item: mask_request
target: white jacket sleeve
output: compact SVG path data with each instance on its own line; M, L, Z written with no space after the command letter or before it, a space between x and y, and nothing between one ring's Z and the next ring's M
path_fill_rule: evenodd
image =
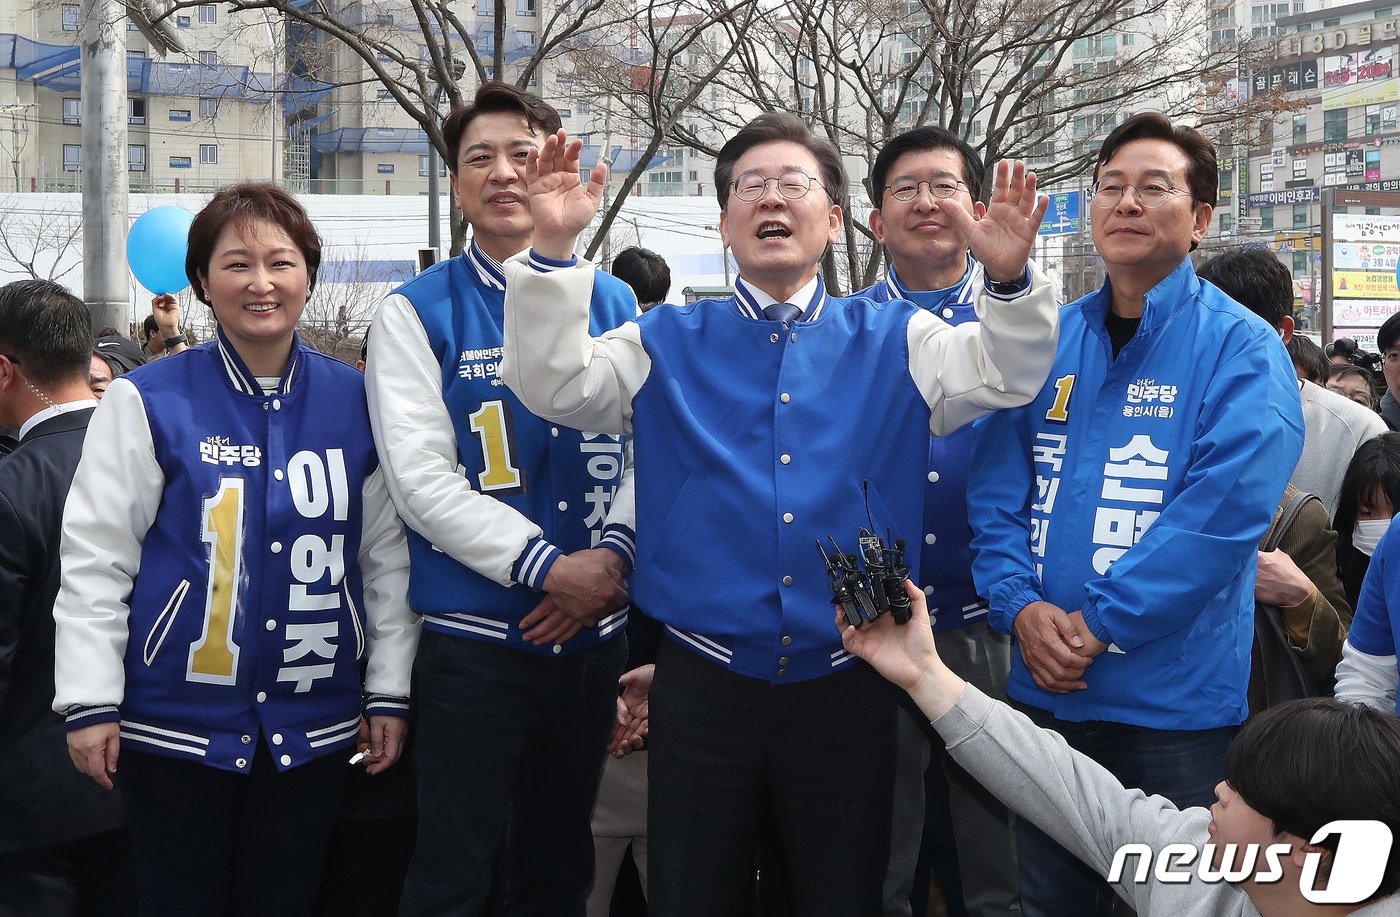
M156 460L151 433L140 392L127 380L118 377L109 386L88 427L82 454L65 506L60 548L61 582L54 608L56 630L54 711L71 715L70 720L111 721L124 697L124 659L128 644L129 601L140 562L143 541L153 522L164 491L164 473Z
M408 602L409 557L404 527L395 511L383 479L382 469L377 469L365 481L362 491L362 539L357 561L362 578L367 640L367 666L365 684L367 712L407 716L411 669L420 633L420 620L410 609Z
M1396 711L1397 687L1400 683L1400 669L1397 665L1397 656L1376 656L1359 651L1349 640L1344 643L1341 660L1336 671L1337 680L1335 694L1338 700L1370 706L1388 714Z
M991 411L1027 404L1039 393L1053 365L1058 341L1059 313L1052 284L1035 264L1030 265L1031 287L1010 297L992 294L979 282L973 300L979 321L952 327L931 312L922 309L911 318L907 329L910 373L932 411L931 432L943 436Z
M628 322L595 339L589 332L589 316L595 268L582 258L572 267L540 273L529 265L528 251L515 255L504 264L507 277L505 303L504 352L499 375L528 408L537 415L579 429L615 434L631 433L632 400L648 376L652 363L642 346L637 322Z
M366 383L371 422L387 490L405 524L460 563L503 586L513 585L512 568L530 541L543 533L541 528L511 506L473 489L460 467L456 432L442 396L441 368L430 347L423 326L411 304L403 296L391 295L382 304L370 335Z

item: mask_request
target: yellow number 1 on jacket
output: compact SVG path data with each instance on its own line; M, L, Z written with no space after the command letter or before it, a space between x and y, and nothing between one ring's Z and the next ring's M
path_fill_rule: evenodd
M523 491L524 475L515 465L513 459L514 452L508 408L501 400L490 400L482 403L478 410L469 415L472 432L480 438L483 454L483 471L477 475L480 491L485 492L509 491L513 493Z
M243 533L243 480L238 478L222 478L217 494L204 501L202 539L210 548L210 577L207 594L203 634L190 650L187 681L216 684L234 684L236 679L239 648L232 640L233 615L241 569L241 544Z
M1068 407L1075 380L1075 374L1069 374L1055 379L1054 386L1056 394L1053 402L1045 416L1047 421L1065 423L1068 419Z

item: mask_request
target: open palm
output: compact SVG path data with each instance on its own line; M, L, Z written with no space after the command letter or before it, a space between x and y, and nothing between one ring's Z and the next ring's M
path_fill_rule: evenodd
M567 258L571 254L575 238L587 226L599 208L607 179L607 166L600 161L593 169L587 187L583 184L580 172L581 140L570 141L566 131L562 129L549 137L538 151L531 151L527 161L525 178L535 225L535 249L546 256Z
M954 219L967 221L962 228L968 233L970 251L992 280L1010 281L1020 277L1033 249L1041 223L1048 208L1049 198L1037 193L1036 173L1027 171L1024 162L1003 160L996 165L992 197L984 216L978 220L961 208L948 208Z

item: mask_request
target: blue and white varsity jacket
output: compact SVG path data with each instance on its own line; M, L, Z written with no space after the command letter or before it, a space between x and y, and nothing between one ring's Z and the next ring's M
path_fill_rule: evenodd
M122 377L109 388L94 417L65 512L61 590L54 609L57 625L56 710L67 715L69 729L120 720L122 742L146 752L190 759L224 770L248 772L260 733L280 770L353 746L361 714L360 659L368 653L366 714L407 716L408 675L419 631L406 602L407 554L403 532L378 472L360 374L296 342L276 389L267 394L220 332L216 340Z
M1354 617L1343 648L1343 657L1337 668L1336 698L1353 703L1364 703L1388 713L1400 714L1400 669L1397 665L1397 646L1400 634L1400 526L1392 522L1376 548L1364 580Z
M623 631L628 616L625 607L562 644L535 646L523 642L518 622L541 602L544 580L558 555L601 546L619 552L631 567L635 557L628 443L623 437L580 430L540 419L528 410L500 379L505 278L502 268L473 242L459 257L436 264L386 298L370 334L367 380L372 420L389 490L407 525L411 559L410 604L430 630L548 655L564 655L586 650ZM590 316L590 327L599 334L635 317L638 308L629 287L608 275L600 275L599 288L604 292Z
M1238 724L1244 719L1253 630L1256 551L1302 448L1303 424L1295 373L1276 331L1215 287L1198 279L1188 259L1147 294L1140 327L1114 361L1105 322L1110 300L1109 285L1063 308L1059 349L1049 380L1030 405L987 418L976 428L969 493L976 584L990 602L992 626L1011 634L1016 615L1031 601L1046 600L1069 612L1081 610L1087 627L1111 648L1093 660L1084 677L1088 688L1056 696L1037 687L1018 653L1014 653L1009 695L1071 722L1101 720L1160 729L1204 729Z
M595 273L587 263L539 274L519 256L510 261L503 377L528 405L561 421L632 435L637 459L638 561L632 592L682 646L738 673L771 682L808 680L836 672L854 659L841 646L823 560L815 542L831 535L852 551L858 529L867 523L863 482L869 481L870 514L877 528L914 533L921 527L929 431L946 433L995 408L1020 404L1042 383L1057 325L1052 291L1042 276L1010 302L979 294L982 323L955 328L908 302L827 298L819 284L801 319L788 327L766 318L746 296L656 309L600 337L592 337L586 319Z
M909 545L921 545L920 578L916 581L924 588L934 632L952 630L986 618L988 605L977 593L972 576L971 528L968 519L966 492L973 426L969 424L943 436L930 436L926 488L922 528L907 535ZM902 284L892 266L886 278L858 294L879 302L903 299L933 313L953 327L978 320L972 300L974 291L984 282L981 266L969 256L967 272L957 284L938 291L911 291Z

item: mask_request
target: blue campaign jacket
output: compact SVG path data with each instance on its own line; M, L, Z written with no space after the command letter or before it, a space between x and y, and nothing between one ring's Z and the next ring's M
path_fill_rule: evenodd
M1056 696L1037 687L1019 655L1014 653L1009 695L1068 721L1102 720L1162 729L1201 729L1238 724L1244 719L1253 630L1256 551L1303 446L1303 423L1295 373L1276 331L1212 285L1197 278L1188 259L1147 294L1141 326L1114 361L1105 324L1110 298L1108 286L1063 308L1057 360L1040 395L1029 405L985 418L975 432L969 496L977 586L990 601L992 626L1011 634L1016 614L1031 601L1046 600L1070 612L1082 609L1088 629L1112 646L1088 667L1085 690Z
M436 265L394 291L409 301L419 318L442 371L442 394L454 424L463 474L479 490L513 507L541 527L544 533L525 550L517 569L540 553L534 548L542 539L565 553L598 546L604 535L606 514L623 474L624 437L583 432L543 420L530 412L497 376L503 338L505 275L474 243L462 255ZM587 650L624 631L626 613L610 616L600 627L583 629L565 643L536 646L523 642L518 622L540 602L540 593L524 586L506 587L469 569L409 527L410 605L424 617L424 628L546 655L567 655ZM636 317L635 299L622 282L600 271L589 325L592 334L601 334ZM505 452L516 474L487 475L485 438L493 430L505 430ZM521 574L516 579L533 582L543 579Z
M637 319L642 344L653 364L632 402L638 512L634 598L687 648L744 675L767 681L803 681L832 673L854 660L841 646L823 560L815 542L833 535L846 551L855 551L857 529L868 524L862 482L869 480L870 515L882 535L887 527L913 541L921 531L930 410L909 374L907 325L916 308L908 302L878 303L869 298L827 298L820 286L803 319L786 328L732 299L653 309ZM918 577L918 551L909 552L913 576Z
M920 586L924 588L934 632L958 629L987 615L988 603L977 594L972 575L971 529L968 520L966 493L974 424L969 424L945 436L930 436L928 470L923 525L919 532L910 534L908 540L921 546ZM932 311L951 326L978 321L971 296L982 275L980 267L969 257L968 271L956 285L945 290L929 292L905 290L892 268L887 278L857 294L881 302L902 298Z
M141 560L130 601L121 740L145 752L192 759L223 770L249 772L258 735L265 732L279 770L349 747L357 738L361 707L360 659L365 649L362 584L356 562L362 536L361 489L377 466L361 375L351 367L297 344L276 392L266 395L220 331L220 338L127 376L143 397L156 459L166 478L160 506L142 545Z

